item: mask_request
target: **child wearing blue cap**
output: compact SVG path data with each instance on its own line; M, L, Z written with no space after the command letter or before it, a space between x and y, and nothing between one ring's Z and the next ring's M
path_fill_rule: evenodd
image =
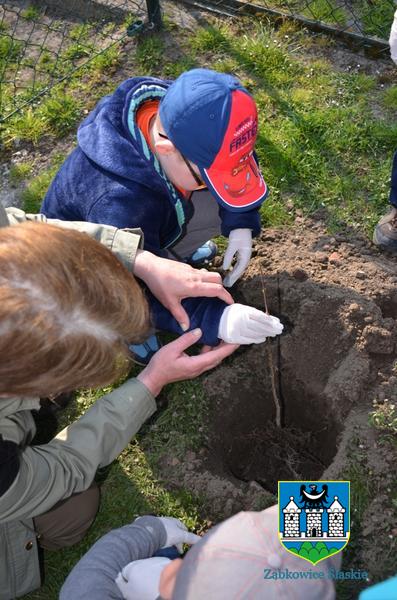
M109 224L121 228L141 228L144 235L144 248L160 256L185 261L195 266L214 257L216 246L207 239L221 233L229 238L223 266L227 270L236 257L235 267L225 276L224 285L231 286L242 274L250 261L252 238L260 232L259 208L267 194L267 188L256 161L254 150L257 133L257 109L252 97L233 76L205 69L194 69L184 73L174 82L147 77L131 78L122 83L113 94L102 99L77 130L78 146L66 160L53 181L43 202L42 211L49 217ZM191 328L200 327L203 332L202 343L214 346L221 340L239 343L258 343L281 332L279 321L255 309L241 305L228 306L219 299L190 298L183 302L189 316ZM154 323L157 328L181 333L186 327L184 323L177 323L166 309L149 295ZM144 351L149 355L156 350L156 341L151 340Z

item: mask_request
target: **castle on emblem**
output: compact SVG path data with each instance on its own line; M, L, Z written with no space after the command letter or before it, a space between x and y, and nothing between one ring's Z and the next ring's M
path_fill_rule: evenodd
M300 516L301 510L294 501L294 497L290 496L290 501L287 505L283 510L284 516L284 537L300 537Z
M301 509L295 502L293 496L290 496L290 501L282 511L284 516L284 526L283 539L296 540L311 540L319 538L324 541L330 540L341 541L347 539L344 527L344 514L346 510L338 500L338 496L334 496L334 500L328 508L306 508ZM306 515L306 531L302 531L300 525L302 510ZM323 513L326 512L328 517L328 525L327 530L323 531Z
M338 500L338 496L334 496L334 501L327 510L328 516L328 537L343 537L344 533L344 517L345 509Z

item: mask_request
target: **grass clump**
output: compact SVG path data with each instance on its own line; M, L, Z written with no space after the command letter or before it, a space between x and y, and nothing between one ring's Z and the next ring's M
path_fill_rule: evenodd
M177 61L168 63L164 67L164 75L166 78L175 79L180 75L187 70L189 70L198 66L194 58L189 56L185 56Z
M61 92L54 94L44 101L39 110L39 114L46 124L48 130L57 137L62 137L74 127L80 119L82 106L82 101L77 99L73 96Z
M91 69L96 72L100 73L104 73L110 70L114 70L120 62L120 49L115 45L110 47L93 58L90 64Z
M18 113L5 122L1 134L5 146L8 147L14 143L18 143L22 141L32 142L35 146L47 132L47 125L43 117L39 114L31 107L29 107L23 113Z
M21 195L22 207L25 212L34 214L40 212L40 207L49 186L65 157L62 155L58 155L53 160L52 166L47 170L42 172L31 180L27 186L23 191Z
M18 58L22 50L23 46L21 42L13 40L11 37L3 33L0 37L0 67L2 71Z
M374 401L374 410L370 414L370 423L377 429L394 437L396 444L397 428L397 410L395 404L386 399L382 402L378 401Z
M63 54L63 60L68 61L75 61L82 58L88 58L93 51L93 46L88 46L79 42L75 42L68 47Z
M3 142L6 147L11 147L14 143L29 142L36 146L45 135L56 137L61 137L68 133L77 123L81 117L82 99L78 100L73 96L54 88L52 94L45 99L41 104L36 107L29 107L25 111L17 113L5 122L2 129L2 136Z
M93 28L90 24L86 23L81 23L83 24L78 24L71 28L69 35L70 39L78 42L85 41L89 38L90 32L92 34Z
M31 5L21 12L22 17L26 20L30 21L34 21L35 20L39 17L41 13L40 9L37 6Z
M395 109L397 109L397 86L390 86L385 92L383 98L384 105L388 108Z
M136 59L141 73L147 75L157 71L162 62L164 51L164 41L159 37L151 35L146 37L145 36L140 38L136 52Z
M194 52L204 52L208 51L213 52L221 52L228 49L229 43L227 36L227 28L209 26L198 29L193 38L192 37L189 45Z
M16 186L27 178L31 173L33 167L32 162L21 162L23 163L15 164L11 165L9 173L9 179L11 186Z

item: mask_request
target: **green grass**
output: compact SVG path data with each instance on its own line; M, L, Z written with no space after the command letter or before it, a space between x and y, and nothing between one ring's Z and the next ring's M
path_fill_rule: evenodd
M157 70L162 61L164 50L164 44L162 39L153 35L149 36L140 37L136 52L136 60L141 74L147 75Z
M384 104L387 108L396 109L397 109L397 86L391 86L385 91L383 99L384 103Z
M11 165L9 173L9 181L12 186L16 186L27 178L31 174L32 168L32 162L30 161Z
M77 59L86 58L93 54L93 46L88 46L79 42L75 42L68 47L63 54L63 59L67 61L71 61L73 62L77 60Z
M33 21L37 20L41 13L40 9L37 6L31 5L30 6L21 12L22 17L27 20L29 21Z
M90 63L90 68L93 72L102 73L108 73L112 71L119 65L120 61L120 49L116 45L110 47L93 58Z
M92 26L87 23L81 23L83 24L78 24L71 28L69 35L70 39L79 42L83 41L87 41L91 33L94 31Z
M175 79L186 70L189 70L198 66L194 58L187 56L188 57L183 57L178 61L174 62L170 62L164 65L164 76L171 79Z
M52 180L63 161L65 157L63 155L59 155L54 157L52 166L48 170L44 171L32 179L22 193L21 197L23 209L28 213L36 213L40 212L40 206L47 190Z
M373 115L369 99L378 98L380 102L384 93L374 77L360 73L348 74L336 70L324 59L302 60L295 50L295 46L302 47L302 33L288 27L276 34L266 26L259 24L248 33L242 25L238 45L234 43L237 33L224 25L216 30L212 27L199 30L188 46L195 52L205 52L206 63L216 68L220 65L238 76L255 96L259 108L260 129L257 150L271 193L269 200L273 205L264 207L267 223L277 225L288 220L288 212L283 206L285 196L308 215L318 208L327 208L330 227L337 227L344 223L358 227L369 235L387 202L391 158L397 143L397 130L391 114L381 121Z
M35 146L47 132L47 124L41 115L31 107L29 107L22 113L17 113L4 124L1 131L1 137L3 142L6 147L9 147L16 143L23 141L32 142Z
M0 67L2 71L6 65L11 64L18 57L22 50L22 43L18 41L13 40L10 36L6 34L2 34L0 37Z
M337 6L329 0L312 0L308 6L301 12L314 20L322 21L329 24L337 24L342 26L346 24L346 15L343 9Z
M40 105L34 108L30 107L24 111L17 113L5 122L2 127L1 134L3 142L6 147L11 147L16 142L30 142L36 146L45 134L54 137L61 137L65 135L75 127L81 118L83 106L83 100L65 92L59 88L53 88L51 95L46 96Z
M391 24L392 24L395 7L392 2L378 2L370 3L366 2L364 6L362 14L362 21L365 33L371 35L387 40L389 35Z
M79 101L73 96L61 92L57 94L53 94L44 101L40 107L39 114L46 124L49 130L57 137L61 137L67 134L79 121L82 113L83 106L81 100Z

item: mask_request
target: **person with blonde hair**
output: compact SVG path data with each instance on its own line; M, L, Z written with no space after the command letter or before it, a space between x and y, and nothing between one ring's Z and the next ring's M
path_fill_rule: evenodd
M184 351L201 337L201 331L196 329L187 333L161 349L143 371L94 403L81 417L44 445L31 445L36 429L33 414L41 409L40 397L59 394L74 389L108 385L128 372L129 360L128 344L142 339L150 329L150 317L144 294L131 272L107 248L83 233L43 223L28 223L0 228L0 540L2 559L0 563L0 599L7 600L24 595L40 586L41 579L39 555L42 549L55 549L79 542L93 521L99 505L99 491L93 480L97 469L111 463L126 446L142 425L156 410L155 398L165 384L198 375L220 363L222 359L233 352L237 346L225 344L198 356L188 356ZM88 233L103 240L118 235L124 239L123 258L130 257L132 262L138 246L126 250L126 239L119 230L92 225ZM24 221L23 213L16 211L12 222ZM4 212L0 210L0 225L8 224Z

